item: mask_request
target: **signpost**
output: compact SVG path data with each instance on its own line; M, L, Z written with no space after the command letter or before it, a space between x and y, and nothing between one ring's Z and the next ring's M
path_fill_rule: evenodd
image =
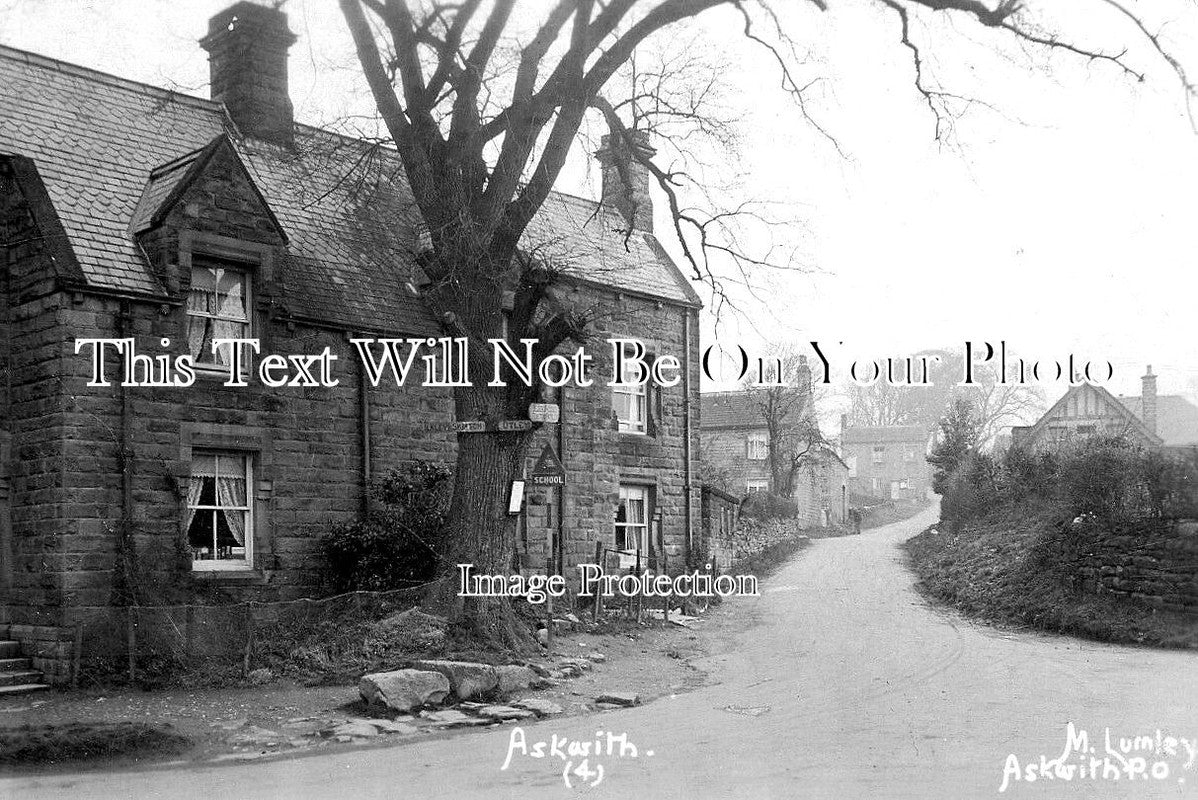
M514 432L531 430L533 424L533 420L502 420L497 423L497 430L509 432Z
M557 423L560 419L560 408L557 404L541 403L534 403L529 405L529 418L531 422L552 423Z
M480 419L475 421L456 421L451 424L451 430L458 433L476 433L485 432L486 428L486 423Z
M546 443L531 473L531 481L534 485L543 486L565 486L565 470L557 454L550 443Z

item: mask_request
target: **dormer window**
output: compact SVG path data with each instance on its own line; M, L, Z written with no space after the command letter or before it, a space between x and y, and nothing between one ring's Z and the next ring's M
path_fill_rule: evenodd
M213 343L216 339L252 337L249 272L242 265L197 256L192 259L191 284L187 307L189 351L197 367L227 370L232 358L231 347L226 345L213 352Z

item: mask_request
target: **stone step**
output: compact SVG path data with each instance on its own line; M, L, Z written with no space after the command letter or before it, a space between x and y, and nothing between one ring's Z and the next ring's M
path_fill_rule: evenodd
M0 658L13 658L21 656L21 644L17 641L4 640L0 642Z
M40 682L44 677L40 671L29 670L0 671L0 686L6 686L21 685Z
M0 686L0 697L5 696L20 695L50 689L51 687L47 685L38 683L27 683L12 685Z
M30 658L0 658L0 672L11 671L31 670L33 665Z

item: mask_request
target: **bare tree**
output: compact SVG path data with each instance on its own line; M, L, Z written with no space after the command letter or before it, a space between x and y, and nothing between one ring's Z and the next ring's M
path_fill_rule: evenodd
M959 386L964 374L964 356L962 352L944 349L920 352L915 358L929 358L928 386L893 385L882 379L869 386L852 385L849 391L851 423L855 425L875 426L920 425L931 431L958 399L968 401L977 431L977 446L984 448L992 444L1003 430L1012 426L1032 422L1044 411L1044 395L1039 385L1002 379L991 364L976 364L972 372L972 385ZM1009 358L1013 361L1018 357L1011 353Z
M696 211L681 194L688 181L683 171L658 165L633 134L643 122L632 109L649 109L664 92L650 87L651 97L630 105L611 95L613 78L650 42L697 16L722 9L747 39L765 48L777 62L781 88L807 117L797 55L802 28L788 31L780 7L765 0L551 0L523 5L524 15L514 15L516 0L338 0L375 102L401 159L430 243L420 262L430 282L423 295L453 333L479 341L500 335L506 321L509 339L537 338L536 359L547 356L566 340L585 338L588 319L579 312L550 302L558 273L553 265L521 249L522 236L553 188L588 113L595 109L632 158L649 170L665 194L683 253L697 280L716 281L712 258L745 271L778 263L770 254L753 254L742 247L729 214L720 210ZM1046 29L1051 23L1017 0L876 0L880 8L896 15L896 40L912 52L915 87L938 121L951 116L952 93L930 78L925 50L910 24L915 14L943 15L993 33L993 46L1035 45L1103 63L1139 80L1143 75L1123 42L1105 49L1071 41L1068 32ZM508 485L521 466L527 434L505 432L460 437L451 514L454 529L450 560L471 561L482 571L504 571L510 566L515 525L504 513ZM458 419L522 417L541 387L465 387L454 390ZM1146 19L1118 0L1095 0L1127 23L1128 35L1166 65L1180 82L1188 104L1195 91L1184 68ZM824 0L786 4L786 16L824 11Z
M768 352L765 360L781 368L781 375L770 373L763 384L750 379L743 384L751 406L757 411L767 430L767 453L773 492L786 497L793 495L795 479L800 467L821 449L828 446L818 425L810 369L805 358L791 345L777 345Z

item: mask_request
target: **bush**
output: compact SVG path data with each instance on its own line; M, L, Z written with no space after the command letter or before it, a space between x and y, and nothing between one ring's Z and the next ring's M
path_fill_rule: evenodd
M1145 452L1121 438L1100 437L1087 440L1064 452L1058 478L1060 497L1072 514L1080 516L1091 516L1105 522L1120 523L1129 521L1141 515L1146 506Z
M993 459L986 455L968 451L949 475L941 477L942 500L941 507L941 518L946 521L959 522L984 516L999 500L999 470Z
M322 542L329 565L334 590L340 592L361 590L380 591L402 588L432 580L436 573L437 561L446 539L447 513L452 471L440 464L418 463L403 472L394 471L373 486L371 491L372 509L364 518L335 526Z
M1087 517L1109 525L1124 527L1143 523L1198 515L1198 452L1181 456L1146 450L1120 437L1096 437L1079 441L1056 452L1031 452L1014 447L997 461L985 455L969 452L941 482L943 520L957 523L984 517L993 509L1014 504L1050 504L1071 517Z
M756 492L750 494L746 500L741 504L740 517L761 521L791 519L798 516L798 507L796 502L792 499L771 493L763 492Z

